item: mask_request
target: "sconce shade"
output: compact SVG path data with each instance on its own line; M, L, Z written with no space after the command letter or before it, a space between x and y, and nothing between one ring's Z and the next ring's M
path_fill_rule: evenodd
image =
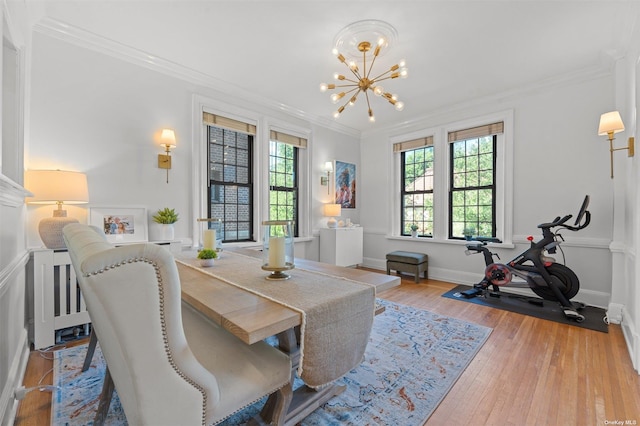
M612 132L612 133L616 133L624 131L625 127L618 111L614 111L602 114L600 119L598 133L599 136L607 135Z
M325 161L324 171L327 172L333 172L333 162L329 161L327 161L326 163Z
M42 240L48 249L62 249L66 247L61 230L68 224L78 222L76 218L67 217L67 211L62 209L62 204L84 204L89 201L86 175L84 173L56 170L30 170L25 173L25 187L35 195L26 199L28 204L58 204L58 209L53 211L53 217L45 218L40 221L38 229Z
M164 147L176 148L176 142L175 131L172 129L163 129L161 133L160 140L160 145Z

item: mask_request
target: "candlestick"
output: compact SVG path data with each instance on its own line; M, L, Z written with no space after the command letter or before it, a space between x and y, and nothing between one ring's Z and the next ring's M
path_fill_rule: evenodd
M285 237L271 237L269 240L269 267L277 268L281 268L285 267Z
M216 248L216 230L214 229L205 229L203 233L203 248L206 249L210 249L215 250Z

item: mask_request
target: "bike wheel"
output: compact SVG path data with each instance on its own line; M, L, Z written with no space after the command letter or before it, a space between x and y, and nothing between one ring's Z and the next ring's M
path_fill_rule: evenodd
M579 290L579 279L573 271L564 265L554 263L546 268L554 283L560 290L563 295L569 300L577 294ZM557 301L557 298L551 288L540 286L535 286L530 289L539 296L546 300Z

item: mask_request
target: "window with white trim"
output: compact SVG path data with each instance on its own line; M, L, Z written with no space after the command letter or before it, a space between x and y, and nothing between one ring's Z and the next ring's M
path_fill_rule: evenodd
M466 230L473 229L472 234L500 238L505 244L510 244L512 239L512 210L513 152L512 147L513 129L513 110L508 110L476 118L439 126L393 137L390 141L394 152L395 182L392 188L393 209L391 234L395 236L407 236L411 234L411 225L417 225L419 237L427 237L423 241L453 241L463 239Z
M460 239L471 236L496 237L496 170L497 136L503 133L504 122L500 122L447 133L450 151L448 218L448 232L449 238Z
M294 236L299 236L298 224L299 176L299 150L305 148L307 144L306 139L271 130L269 145L269 220L288 220L293 222Z
M428 137L394 144L394 152L400 152L401 158L400 162L401 166L401 235L410 235L415 228L419 236L433 236L433 216L434 164L434 156L433 137Z

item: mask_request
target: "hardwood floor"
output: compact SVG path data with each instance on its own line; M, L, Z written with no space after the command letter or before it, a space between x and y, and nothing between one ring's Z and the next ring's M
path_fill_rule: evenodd
M402 285L377 295L385 299L494 328L491 336L427 422L428 426L445 425L604 425L618 420L622 426L640 423L640 377L632 366L620 326L610 325L608 334L534 318L441 297L443 293L453 288L453 284L425 279L419 284L414 284L412 276L402 275ZM21 402L15 424L19 426L50 424L50 393L30 392ZM35 386L46 373L41 383L51 383L51 361L34 351L30 356L24 383L25 387Z

